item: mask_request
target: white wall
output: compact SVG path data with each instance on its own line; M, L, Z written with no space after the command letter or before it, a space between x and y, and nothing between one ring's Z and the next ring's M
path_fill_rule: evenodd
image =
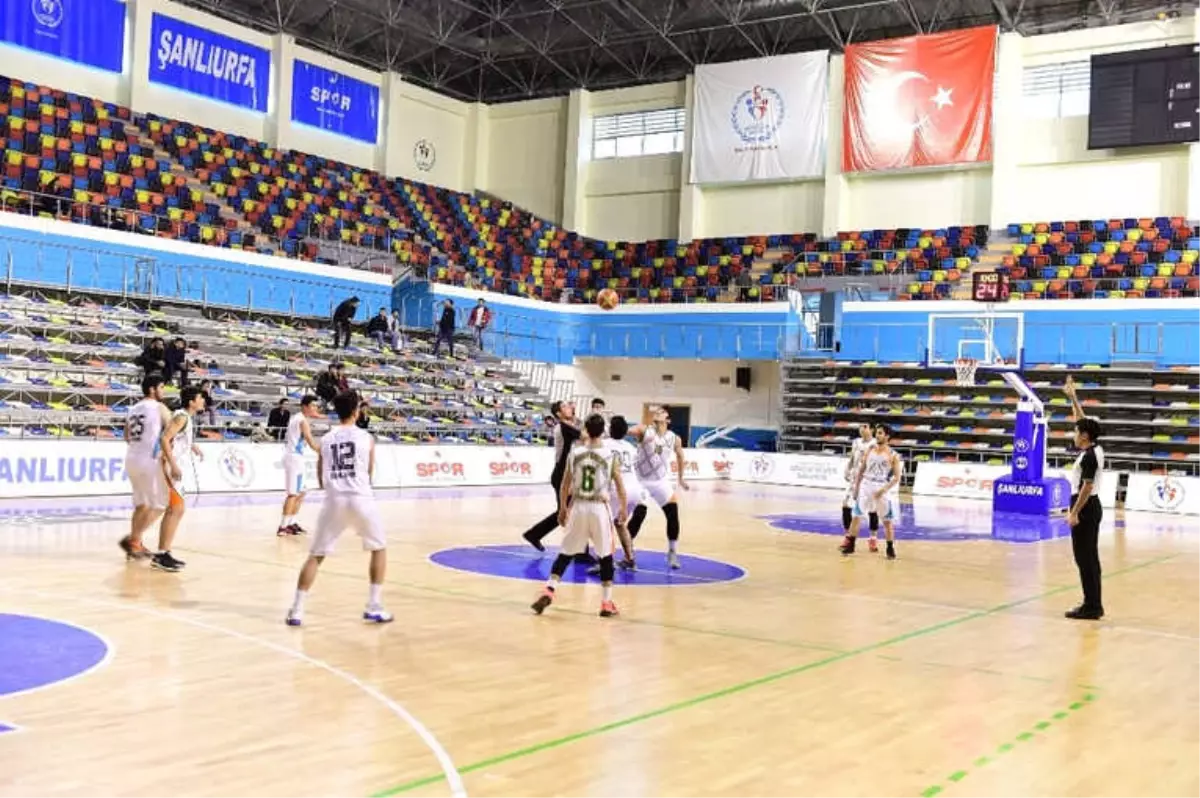
M824 209L824 182L819 179L786 183L756 184L742 186L709 187L700 189L702 213L698 229L700 237L714 237L805 232L821 232Z
M969 225L989 223L991 203L991 169L987 168L910 171L866 176L862 175L847 176L847 209L838 230L910 227L939 227L956 224Z
M682 162L679 154L665 154L637 158L607 159L591 162L587 165L582 233L601 240L643 241L652 239L675 238L679 228L679 185Z
M467 163L474 163L474 106L403 81L393 81L388 101L386 174L463 191L475 189L474 168ZM415 147L423 140L433 144L436 156L431 169L420 168L414 154ZM468 133L468 123L473 129Z
M131 26L127 20L125 56L126 68L123 75L87 67L0 42L0 74L20 80L124 105L128 105L130 45Z
M481 144L486 150L487 167L480 169L478 188L490 192L542 217L556 222L561 221L566 150L567 97L493 105L488 107L485 120L486 132L480 131Z
M776 425L779 381L778 363L768 362L740 363L731 360L698 362L638 359L577 359L573 371L577 396L602 397L611 412L640 421L644 403L661 403L690 406L692 426L719 426L736 420L744 426L752 428L770 428ZM739 365L751 367L751 392L741 390L735 387L735 370ZM674 376L672 382L663 382L663 375ZM721 384L721 378L728 378L728 384Z

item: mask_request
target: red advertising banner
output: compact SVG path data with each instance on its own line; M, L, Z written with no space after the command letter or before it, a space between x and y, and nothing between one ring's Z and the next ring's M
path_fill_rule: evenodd
M850 45L845 48L843 143L843 172L854 172L990 161L992 154L992 110L997 34L995 25L928 35Z

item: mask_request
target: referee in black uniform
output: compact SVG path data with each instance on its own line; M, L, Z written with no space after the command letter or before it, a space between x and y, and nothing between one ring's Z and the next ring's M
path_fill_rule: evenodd
M575 417L575 408L572 402L554 401L550 407L551 413L557 421L553 435L555 451L555 463L551 477L551 484L555 490L556 510L522 534L524 539L540 552L545 550L542 540L558 527L559 504L561 497L560 491L569 452L580 436L578 422ZM584 555L580 555L576 560L589 559Z
M1081 605L1065 613L1067 618L1085 620L1097 620L1105 616L1101 596L1101 567L1098 549L1098 538L1103 512L1098 494L1103 477L1104 453L1098 444L1102 428L1097 420L1086 416L1077 397L1073 380L1068 376L1063 390L1071 400L1076 416L1075 444L1081 452L1072 469L1070 476L1072 496L1068 519L1070 525L1074 557L1079 571L1084 599Z

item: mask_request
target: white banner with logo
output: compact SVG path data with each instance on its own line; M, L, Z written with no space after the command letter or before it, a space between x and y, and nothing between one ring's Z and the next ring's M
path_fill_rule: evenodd
M764 484L828 488L844 490L846 486L845 473L849 458L841 456L738 452L732 463L732 477L734 481Z
M1125 502L1125 509L1188 515L1200 515L1200 478L1134 473L1130 473L1128 480Z
M1011 470L1008 466L967 463L921 462L918 466L912 489L914 495L936 496L981 499L991 501L993 494L993 483L997 478L1010 474ZM1115 507L1119 473L1106 472L1099 495L1102 506L1108 508ZM1047 476L1069 478L1068 473L1061 469L1047 469Z
M728 63L698 66L695 71L691 182L699 184L767 180L781 180L823 176L825 163L828 96L828 51L815 51Z

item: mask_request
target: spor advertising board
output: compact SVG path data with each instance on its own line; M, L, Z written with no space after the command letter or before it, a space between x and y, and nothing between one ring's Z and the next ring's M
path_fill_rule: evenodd
M1185 515L1200 515L1200 479L1193 477L1186 477L1156 474L1130 473L1128 480L1125 502L1125 509Z
M152 82L262 113L267 112L270 87L271 54L269 50L155 12L152 17L148 79Z
M1007 466L970 463L954 463L920 462L918 466L912 489L914 495L983 499L991 501L993 497L993 484L996 479L1011 473L1011 469ZM1104 508L1116 507L1116 496L1119 474L1107 471L1099 497ZM1068 478L1067 472L1060 469L1047 469L1047 476ZM1013 490L1038 489L1038 485L1012 485Z
M293 62L293 76L291 110L291 121L317 128L370 144L375 144L378 138L379 122L380 92L378 87L331 70L298 59Z
M435 447L381 444L376 447L375 487L382 489L453 486L548 485L553 464L553 450L548 447L449 446ZM0 498L128 495L131 491L124 465L126 445L119 441L21 441L6 442L0 449ZM282 491L284 484L282 445L201 441L202 459L183 463L184 487L190 492L210 493ZM685 479L696 480L728 478L747 453L729 450L685 450ZM309 490L316 490L316 455L308 459Z
M116 73L124 72L126 3L121 0L0 0L0 41L57 58Z

